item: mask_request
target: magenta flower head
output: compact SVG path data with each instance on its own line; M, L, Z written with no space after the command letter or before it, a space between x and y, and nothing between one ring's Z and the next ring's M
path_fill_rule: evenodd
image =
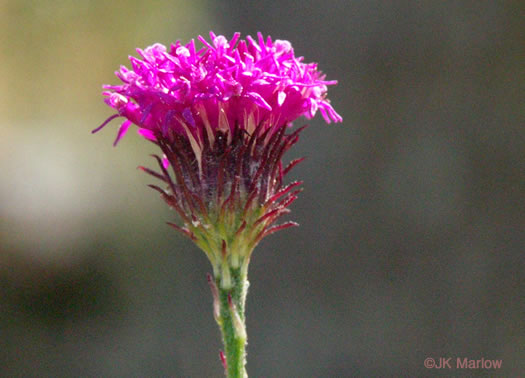
M238 32L229 40L210 31L211 43L199 36L203 47L198 50L193 40L184 46L178 41L167 48L159 43L137 52L141 58L130 57L131 69L122 66L116 74L123 84L104 86L105 102L116 111L95 132L117 117L124 117L115 141L115 146L133 123L137 126L139 134L159 146L164 155L154 156L158 163L158 170L140 167L162 182L163 186L151 185L179 215L179 224L169 223L194 241L207 255L213 266L215 279L221 290L230 290L223 304L228 308L244 306L245 288L235 289L238 283L246 281L246 271L252 250L262 238L276 231L295 225L291 222L275 224L297 197L301 182L285 184L282 179L301 159L294 160L285 167L282 162L283 155L298 139L301 128L289 132L292 122L302 116L310 119L319 111L327 123L343 121L327 100L327 87L337 81L327 81L315 63L304 63L302 57L296 57L289 41L266 39L259 32L257 41L248 36L244 41ZM232 327L239 323L232 314ZM216 313L216 318L224 318L225 314Z

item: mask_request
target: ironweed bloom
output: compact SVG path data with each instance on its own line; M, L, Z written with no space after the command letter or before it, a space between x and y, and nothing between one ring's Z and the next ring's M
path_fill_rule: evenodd
M319 111L327 123L343 121L327 100L327 87L337 81L327 81L315 63L304 63L302 57L296 57L289 41L266 39L259 32L257 41L249 36L242 41L238 32L229 40L210 31L211 43L199 35L203 47L197 50L194 40L183 46L178 40L168 48L160 44L137 50L141 58L130 57L131 69L122 66L116 74L123 84L104 86L105 102L116 111L95 132L117 117L124 117L113 145L118 143L133 123L137 126L139 134L159 146L163 155L154 155L159 169L140 168L162 182L163 186L151 185L179 215L179 224L168 223L196 243L206 254L213 266L214 278L209 279L215 299L215 316L222 330L226 348L225 367L227 374L244 374L244 346L246 339L244 324L244 304L247 286L247 268L252 250L263 237L296 224L290 221L275 225L276 220L289 211L288 207L297 197L301 182L284 183L283 178L301 159L297 159L284 166L282 156L298 139L301 128L288 132L294 120L302 116L310 119ZM230 334L244 341L240 350L226 342Z

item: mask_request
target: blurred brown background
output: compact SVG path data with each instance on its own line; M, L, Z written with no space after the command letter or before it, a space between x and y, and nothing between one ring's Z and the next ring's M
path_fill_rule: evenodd
M220 344L205 275L211 269L203 253L164 224L175 216L146 185L151 179L134 168L150 164L154 146L131 134L112 149L117 123L94 136L89 133L113 112L102 103L101 84L118 82L113 73L135 48L193 38L211 29L230 38L234 30L253 35L258 31L292 41L296 54L319 63L330 79L340 80L329 96L345 123L326 126L319 115L287 158L308 156L289 178L303 178L305 190L293 207L292 217L302 226L268 238L256 249L250 269L251 286L247 306L249 340L247 369L253 377L433 376L439 373L422 367L425 357L457 357L503 359L502 371L448 371L444 373L516 376L525 371L524 296L525 90L524 7L522 1L256 1L19 1L0 1L0 377L222 377L218 354Z

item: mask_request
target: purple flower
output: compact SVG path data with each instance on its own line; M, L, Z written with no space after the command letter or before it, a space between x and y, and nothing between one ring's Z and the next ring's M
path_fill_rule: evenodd
M304 64L302 57L295 57L291 44L286 41L266 39L259 32L257 41L249 37L241 41L237 32L230 41L211 32L211 44L199 37L204 47L197 51L193 40L184 46L178 41L169 48L156 44L144 50L137 50L142 60L130 56L132 70L122 67L116 74L124 84L114 86L104 85L105 102L117 111L93 132L98 131L118 116L125 118L117 134L115 144L123 137L132 123L139 127L139 134L159 146L163 153L163 157L154 155L160 169L140 168L163 182L164 187L151 185L179 215L182 225L170 224L190 238L206 253L214 268L215 277L220 277L222 287L229 287L229 267L246 269L253 248L264 236L297 224L290 222L274 225L277 219L289 212L288 207L298 196L300 181L285 185L282 178L302 159L295 160L284 167L282 163L282 156L298 139L301 128L287 134L288 126L301 115L311 119L319 110L327 123L343 121L327 100L327 87L337 81L326 81L315 63Z
M303 115L310 120L319 110L327 123L342 121L326 97L328 85L334 85L337 81L326 81L315 63L304 64L302 57L295 57L292 45L288 41L265 39L260 32L257 41L248 36L246 40L239 40L240 34L236 32L230 41L210 31L211 44L199 35L204 47L197 51L194 40L184 46L178 41L167 48L159 43L142 50L137 50L142 60L130 56L132 70L122 66L116 74L122 81L122 85L105 85L105 102L118 112L108 119L97 131L111 120L119 116L126 118L117 135L115 144L122 138L132 122L138 126L140 134L149 139L160 137L172 141L175 134L184 135L195 139L195 147L202 148L205 132L209 142L213 142L216 130L227 131L239 127L251 134L257 126L272 133Z
M159 147L163 155L154 155L159 169L139 168L161 181L159 185L150 185L179 216L178 223L168 223L189 238L205 252L213 267L213 277L208 277L214 300L214 316L221 330L225 349L221 357L227 376L245 377L245 348L247 336L244 321L244 309L248 284L247 271L252 252L261 239L277 231L297 225L291 221L275 224L280 217L290 212L289 207L297 198L301 182L284 183L284 177L302 158L283 165L283 156L298 140L303 127L287 133L293 121L302 116L310 119L319 111L327 123L343 121L327 100L327 87L337 81L327 81L315 63L303 63L303 57L295 57L291 44L286 41L266 39L259 32L257 41L249 37L243 41L237 32L230 41L210 31L211 43L199 37L204 47L197 51L193 40L184 46L178 41L168 48L159 44L137 51L142 59L130 57L131 69L122 66L117 73L122 85L104 85L105 102L117 111L92 132L98 131L116 118L123 117L114 145L124 136L132 124L138 125L138 133Z

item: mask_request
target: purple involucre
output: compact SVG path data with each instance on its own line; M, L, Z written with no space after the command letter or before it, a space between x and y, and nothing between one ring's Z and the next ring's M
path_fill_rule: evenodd
M211 144L217 131L231 132L237 126L251 134L257 127L274 132L301 116L311 119L319 110L327 123L342 121L342 117L335 111L326 97L328 85L334 85L338 81L324 81L325 75L318 71L316 63L303 63L303 57L295 57L291 44L287 41L266 39L258 32L258 42L249 36L244 40L239 40L240 34L236 32L230 41L210 31L211 43L198 36L204 47L197 51L193 40L184 46L178 41L168 49L159 43L142 50L137 50L142 60L130 56L132 70L122 66L116 74L122 81L122 85L104 85L105 102L118 112L111 116L94 133L118 116L126 118L118 132L115 144L122 138L132 122L139 127L139 133L146 138L154 140L160 137L167 141L173 140L174 133L188 136L197 149L203 142L204 133Z

